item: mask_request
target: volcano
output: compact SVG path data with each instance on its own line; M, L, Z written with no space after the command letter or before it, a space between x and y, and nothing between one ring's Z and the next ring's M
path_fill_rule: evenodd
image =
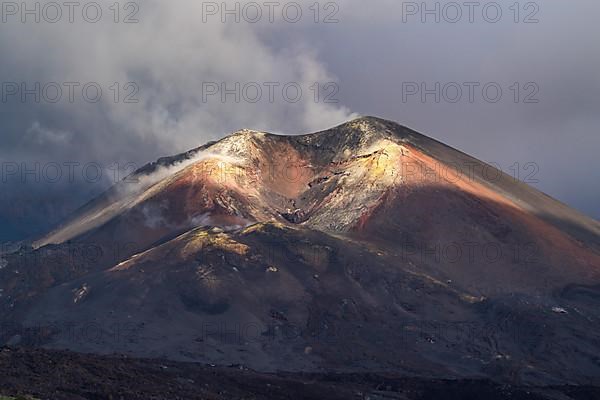
M367 116L319 133L287 137L245 129L190 151L148 164L86 205L51 232L37 239L31 247L2 253L0 273L2 341L11 345L35 346L89 353L127 355L226 365L237 364L261 371L392 371L412 376L439 378L486 378L529 384L598 384L600 373L600 223L478 160L396 123Z

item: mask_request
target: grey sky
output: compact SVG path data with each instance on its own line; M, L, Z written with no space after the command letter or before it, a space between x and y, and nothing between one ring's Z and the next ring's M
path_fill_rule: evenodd
M324 129L360 114L381 116L402 123L511 172L517 162L522 179L531 171L523 167L531 161L538 166L535 186L595 218L600 218L600 141L599 128L600 49L598 45L600 4L594 0L519 2L518 23L512 1L496 2L503 13L499 22L491 23L496 7L482 11L487 1L474 6L473 23L469 22L468 8L458 1L464 16L455 23L444 21L456 15L445 1L439 3L441 21L435 23L435 15L405 14L412 5L393 0L320 2L317 16L313 1L301 2L302 18L293 24L295 8L285 8L286 1L274 6L274 23L269 22L268 8L262 5L263 16L253 24L254 10L247 8L237 24L231 14L226 24L221 22L222 13L209 2L144 0L137 2L139 10L125 2L119 3L118 24L110 2L100 2L103 14L98 23L87 22L81 9L89 1L82 1L70 24L66 10L55 24L43 20L55 16L50 8L37 24L30 15L24 24L21 13L3 12L0 27L0 75L5 93L11 82L33 84L79 82L73 103L67 100L66 90L58 103L48 102L49 92L37 103L30 94L23 102L19 92L0 103L0 160L4 163L39 163L95 162L109 171L112 163L141 165L156 158L191 148L243 127L286 133L299 133ZM68 181L23 183L13 177L2 184L1 204L37 203L32 193L40 191L50 197L49 210L37 215L33 205L29 219L0 214L1 222L21 225L10 232L29 232L45 228L44 220L54 221L110 183L111 173L106 171L99 182ZM453 104L443 96L438 104L430 94L423 103L419 94L403 99L403 82L428 85L473 82L480 83L472 103L466 97ZM81 97L80 87L94 81L102 90L102 98L95 104ZM481 86L494 82L504 91L497 104L482 98ZM221 100L221 84L234 89L237 81L248 89L237 104L233 94ZM297 103L285 98L281 87L291 83L303 90ZM264 92L256 103L249 101L257 84ZM268 97L268 83L277 83L272 101ZM519 83L518 103L514 103L514 82ZM122 23L129 14L139 23ZM537 103L524 103L530 93ZM138 103L124 103L127 94ZM539 23L523 23L528 16ZM235 9L235 2L229 0L228 9ZM337 103L324 102L328 95ZM428 10L437 2L427 1ZM317 99L314 84L320 85ZM34 9L35 1L25 2ZM217 87L218 93L206 94Z

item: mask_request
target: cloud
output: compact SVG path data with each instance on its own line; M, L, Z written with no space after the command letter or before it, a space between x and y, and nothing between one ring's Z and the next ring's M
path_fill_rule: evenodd
M63 145L61 146L67 145L71 139L72 135L70 132L54 130L45 128L39 124L36 120L26 132L26 136L28 140L41 146L48 145Z

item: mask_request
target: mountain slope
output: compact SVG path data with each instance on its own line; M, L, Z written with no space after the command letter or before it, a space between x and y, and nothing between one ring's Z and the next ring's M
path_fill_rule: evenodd
M184 154L149 164L79 211L57 229L36 242L34 250L4 256L8 267L0 270L4 290L0 302L5 320L13 323L4 335L9 341L90 352L124 352L137 355L226 364L240 363L264 370L386 370L436 377L494 376L504 380L540 383L566 382L587 383L600 378L600 341L593 335L600 321L600 224L528 186L460 152L392 122L368 116L320 133L298 136L282 136L244 130ZM38 326L39 334L25 334Z

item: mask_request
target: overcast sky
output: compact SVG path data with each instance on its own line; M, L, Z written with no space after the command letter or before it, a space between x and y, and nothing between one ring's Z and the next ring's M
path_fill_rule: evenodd
M292 134L325 129L359 115L377 115L408 126L521 177L547 193L599 220L600 216L600 96L599 2L594 0L519 2L511 1L479 2L404 2L393 0L318 2L228 3L191 0L143 0L135 2L81 2L71 8L59 2L3 3L0 24L0 74L2 85L0 116L2 179L0 239L15 239L42 230L115 180L112 164L117 162L123 171L163 156L190 149L243 127ZM40 162L40 183L14 177L15 162L20 173ZM62 165L62 178L54 181L43 174L54 177L53 162ZM79 162L72 170L77 178L71 183L64 163ZM89 179L97 166L103 170L102 179ZM83 166L96 163L86 171L88 182L81 180Z

